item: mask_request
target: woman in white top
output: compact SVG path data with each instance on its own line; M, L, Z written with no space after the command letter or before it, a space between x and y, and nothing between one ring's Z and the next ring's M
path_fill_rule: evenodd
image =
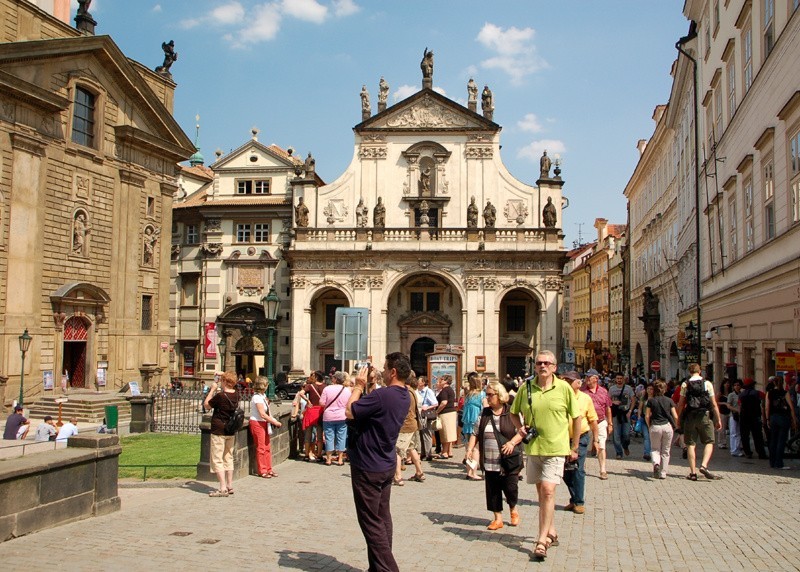
M267 379L263 376L258 378L253 385L254 392L251 402L251 412L249 423L249 428L256 447L256 461L259 477L268 478L279 476L272 470L270 435L273 427L281 427L281 423L275 418L270 415L269 402L265 394Z

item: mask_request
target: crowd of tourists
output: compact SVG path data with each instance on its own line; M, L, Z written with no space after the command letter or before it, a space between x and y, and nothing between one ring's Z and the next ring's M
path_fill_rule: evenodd
M407 355L390 353L382 370L365 368L353 373L313 371L293 402L291 420L302 440L302 460L340 466L349 460L356 512L367 543L371 570L397 570L391 550L390 490L411 481L425 483L425 463L452 462L457 448L463 450L464 479L484 482L486 508L492 515L487 528L492 531L520 524L517 489L523 477L537 488L539 515L533 558L542 560L559 542L554 522L555 489L563 480L570 495L564 510L585 514L586 457L597 458L600 480L609 479L606 443L610 441L616 460L629 457L632 436L641 436L654 481L665 479L670 472L672 448L677 447L688 461L690 481L719 479L709 468L714 449L728 449L731 455L769 459L771 468L784 469L783 456L790 430L798 431L797 383L772 376L763 392L756 389L754 380L725 380L718 389L702 376L699 364L689 364L689 375L683 382L628 379L623 374L602 375L592 368L582 374L571 370L557 374L556 357L546 350L536 355L534 376L491 381L472 371L458 392L450 375L440 375L433 383L411 371ZM205 406L213 409L211 463L221 485L210 496L232 495L232 437L225 434L238 399L235 377L224 373L221 387L209 393ZM263 377L255 381L249 428L256 444L258 475L265 478L275 477L270 458L269 437L278 420L271 415ZM504 520L504 499L509 512Z

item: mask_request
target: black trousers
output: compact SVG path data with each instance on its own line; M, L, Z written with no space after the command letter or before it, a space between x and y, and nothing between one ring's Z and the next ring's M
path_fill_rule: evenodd
M510 508L514 508L517 504L518 500L518 485L519 479L518 474L507 475L503 475L498 471L485 471L484 476L487 510L494 512L503 512L503 493Z
M392 482L395 473L394 469L384 473L376 473L366 472L356 467L351 465L351 481L357 518L367 545L367 552L369 565L368 572L398 572L399 568L392 553L392 542L393 526L390 508L390 501Z
M762 425L760 418L749 418L741 415L740 420L740 432L743 450L747 456L751 456L753 452L750 446L750 437L752 433L753 442L755 446L755 451L759 458L767 458L764 443L764 439Z

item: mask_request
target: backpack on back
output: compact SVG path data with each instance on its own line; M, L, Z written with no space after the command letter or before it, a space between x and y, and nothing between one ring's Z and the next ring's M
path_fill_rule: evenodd
M705 380L701 379L687 381L686 401L688 409L693 410L710 410L712 405L711 401L711 397L705 387Z

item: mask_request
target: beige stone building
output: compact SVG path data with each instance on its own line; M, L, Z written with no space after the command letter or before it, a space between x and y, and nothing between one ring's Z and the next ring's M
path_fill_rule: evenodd
M720 381L728 363L738 377L755 377L760 384L776 371L775 353L800 350L800 125L800 17L797 0L693 0L685 3L684 16L697 23L697 36L690 45L699 62L701 145L700 191L702 215L700 242L702 293L702 329L706 352L704 358L713 365L714 380Z
M522 375L534 349L561 350L561 273L566 258L561 227L562 199L560 169L546 157L535 174L536 184L521 182L508 172L500 157L500 126L492 121L494 105L488 88L482 100L482 113L477 113L477 91L467 90L467 107L433 91L431 78L424 78L422 90L390 107L379 98L378 113L373 115L368 96L362 98L362 122L355 126L354 162L332 183L320 186L307 178L293 181L293 204L305 203L307 222L295 214L294 237L285 254L291 278L291 367L298 373L339 364L334 358L334 315L337 307L361 307L369 309L369 352L378 364L386 353L397 350L410 353L415 370L426 371L426 356L438 345L450 345L457 354L462 375L485 362L487 376Z
M265 145L258 140L258 130L253 130L251 138L238 148L223 156L219 151L213 164L206 168L199 151L191 159L190 166L181 168L179 197L175 204L172 240L172 291L170 301L172 326L173 356L170 372L185 383L211 379L215 371L224 370L240 373L252 379L265 373L269 339L263 301L272 287L281 301L280 319L273 333L275 372L289 371L290 367L291 288L283 251L291 239L292 205L292 182L308 175L310 183L319 186L325 183L316 175L310 158L307 163L275 144ZM217 342L224 339L225 343L218 347Z
M195 149L171 115L175 85L168 72L157 73L126 57L108 36L92 36L93 20L89 14L79 22L83 32L68 25L69 7L66 1L47 2L50 13L25 0L0 0L0 195L0 375L9 379L4 403L18 396L21 360L17 339L26 328L33 339L25 361L25 403L41 393L48 379L58 387L65 369L73 386L118 388L127 381L159 381L168 364L169 241L164 238L171 220L172 198L176 188L176 164Z
M593 243L578 246L567 253L567 261L563 270L564 294L563 310L562 314L564 338L564 361L567 366L573 365L582 369L587 369L590 362L590 353L586 345L589 332L591 328L591 314L590 310L591 286L590 268L587 261L592 254L596 243Z

